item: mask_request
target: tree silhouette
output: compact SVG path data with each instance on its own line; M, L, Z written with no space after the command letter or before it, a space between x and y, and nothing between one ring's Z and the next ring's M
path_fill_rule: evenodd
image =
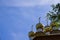
M60 3L59 3L55 5L52 5L52 11L48 11L50 12L46 14L48 15L50 21L52 22L53 21L58 22L56 21L60 21Z

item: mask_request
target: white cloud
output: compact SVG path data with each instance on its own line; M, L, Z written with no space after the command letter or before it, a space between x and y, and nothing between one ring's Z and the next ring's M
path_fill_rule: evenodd
M41 3L43 5L55 4L60 3L60 0L44 0L46 1L42 0Z
M0 5L11 6L31 6L42 5L46 5L55 4L60 2L60 0L9 0L11 1L7 0L9 1L5 0L6 1L2 0L0 4Z

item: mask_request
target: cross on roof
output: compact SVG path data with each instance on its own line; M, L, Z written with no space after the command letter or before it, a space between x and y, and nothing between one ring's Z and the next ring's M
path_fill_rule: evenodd
M33 31L33 24L31 27L31 31Z
M39 17L39 22L40 24L41 17Z

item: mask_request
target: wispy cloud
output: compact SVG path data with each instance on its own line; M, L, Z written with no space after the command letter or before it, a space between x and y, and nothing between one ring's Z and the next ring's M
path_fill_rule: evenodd
M45 5L55 4L60 2L60 0L52 0L54 1L50 0L1 0L0 3L0 5L4 6L2 5L9 6L33 6L42 5L40 6Z

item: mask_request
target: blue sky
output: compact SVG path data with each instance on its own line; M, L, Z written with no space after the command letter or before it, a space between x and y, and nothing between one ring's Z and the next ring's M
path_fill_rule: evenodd
M52 0L54 1L50 0L0 0L0 40L29 40L28 35L28 33L31 29L31 25L34 25L34 31L36 31L35 28L35 26L38 22L38 18L41 17L41 24L42 22L45 26L46 24L46 14L50 9L51 11L51 4L56 4L60 2L60 0Z

